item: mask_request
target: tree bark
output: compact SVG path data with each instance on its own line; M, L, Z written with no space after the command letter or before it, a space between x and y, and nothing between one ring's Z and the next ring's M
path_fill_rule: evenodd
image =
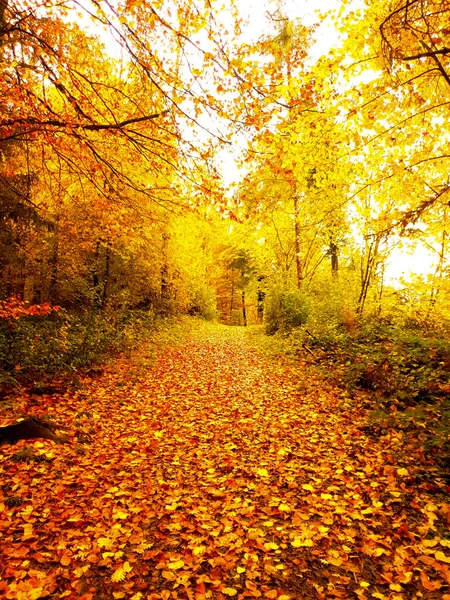
M108 291L110 275L110 246L107 242L105 250L105 268L103 280L102 303L102 308L105 308L108 296Z
M247 326L247 317L246 313L245 296L245 292L246 291L242 290L242 307L243 321L243 325L246 326Z
M301 257L300 233L299 216L299 204L298 195L294 192L294 218L295 240L295 255L296 261L297 283L297 288L301 290L303 278L303 273Z
M373 274L377 263L379 246L381 238L379 237L375 237L366 249L367 256L366 260L366 264L362 271L361 284L361 289L357 305L356 314L362 315L369 288L371 284Z
M101 302L100 285L98 268L99 266L100 244L100 240L97 240L94 258L94 266L92 275L93 277L93 290L94 296L93 298L94 308L99 309L101 308Z
M2 39L1 39L4 33L3 29L4 30L6 25L5 12L8 5L8 0L0 0L0 47L2 44Z
M336 278L338 277L339 264L338 261L338 246L332 241L330 241L329 251L331 262L331 272L333 277Z
M234 301L234 272L232 269L231 274L231 278L232 276L231 283L231 290L229 306L229 323L231 326L232 322L233 307Z

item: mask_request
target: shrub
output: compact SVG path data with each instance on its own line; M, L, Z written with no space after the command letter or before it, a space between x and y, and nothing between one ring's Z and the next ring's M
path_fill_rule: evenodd
M148 337L148 333L154 326L154 314L144 311L103 312L97 311L81 314L72 314L61 310L49 315L27 315L13 321L0 318L0 372L4 381L20 373L34 375L72 371L104 361L107 355L138 346Z
M188 310L188 314L192 316L200 316L209 321L214 321L217 317L216 296L213 290L205 285L206 286L199 287L192 291Z
M265 331L268 335L272 335L278 331L289 331L296 327L306 324L310 310L310 302L300 291L281 291L275 288L267 294L264 315L264 321Z

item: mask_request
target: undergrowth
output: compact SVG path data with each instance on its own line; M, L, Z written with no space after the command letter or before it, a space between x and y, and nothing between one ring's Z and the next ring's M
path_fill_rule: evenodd
M107 362L110 358L123 354L128 355L138 352L146 346L146 354L151 357L154 348L174 343L182 339L187 330L201 326L202 320L186 317L171 317L155 316L152 312L141 310L134 310L107 312L96 311L88 313L76 314L61 310L50 315L26 316L13 321L0 320L0 387L5 390L14 388L20 383L33 384L38 392L45 391L48 381L74 376L81 370L94 369Z
M363 392L365 397L364 405L369 411L369 426L379 431L385 428L395 428L402 431L406 436L413 437L442 468L450 472L450 343L440 335L425 332L417 328L388 324L374 321L363 323L349 331L337 326L322 327L306 326L280 331L270 337L263 335L262 328L251 328L248 333L265 354L288 356L305 367L312 366L318 369L323 377L354 395Z

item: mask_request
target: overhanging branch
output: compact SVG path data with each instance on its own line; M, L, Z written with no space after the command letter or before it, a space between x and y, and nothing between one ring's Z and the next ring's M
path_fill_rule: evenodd
M129 119L116 123L111 124L91 123L71 123L53 119L42 121L32 117L15 119L0 122L0 127L13 127L19 125L28 125L46 127L52 127L74 129L79 129L89 131L114 130L119 130L124 128L129 125L156 119L168 113L169 109L167 109L157 113Z

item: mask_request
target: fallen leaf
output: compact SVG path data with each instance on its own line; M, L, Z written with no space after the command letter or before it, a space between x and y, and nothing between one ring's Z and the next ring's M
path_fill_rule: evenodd
M237 590L233 588L229 587L225 587L220 590L222 593L228 596L234 596L237 594Z
M174 562L170 562L167 564L167 568L173 570L177 570L183 567L185 563L184 562L183 560L179 560Z

